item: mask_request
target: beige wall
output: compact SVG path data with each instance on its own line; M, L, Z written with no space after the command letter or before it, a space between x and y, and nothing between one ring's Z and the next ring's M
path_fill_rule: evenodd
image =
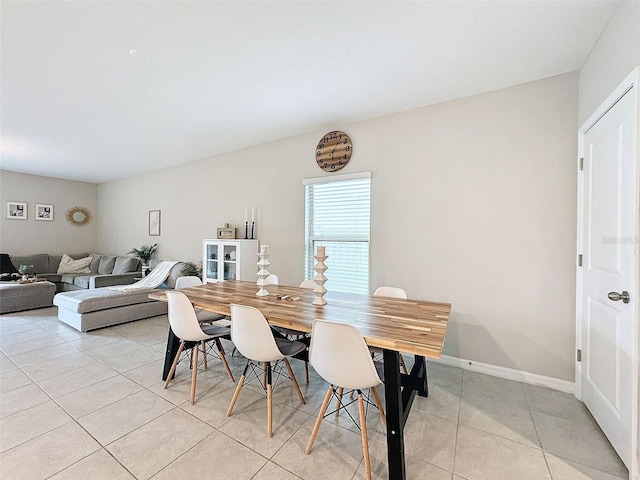
M12 255L23 255L39 253L57 254L90 251L95 251L97 244L97 222L93 222L84 227L74 227L66 221L65 214L70 207L81 206L88 208L95 216L97 212L98 186L90 183L71 181L2 170L0 174L0 199L3 210L0 220L0 251ZM28 203L28 220L10 220L6 218L6 200L24 202ZM35 221L35 203L54 205L54 221Z
M411 297L451 302L453 307L445 354L572 381L574 373L575 234L577 73L573 73L490 93L343 126L329 124L325 130L213 157L99 186L99 250L125 251L137 245L159 242L159 257L183 260L200 260L202 238L215 238L216 228L228 222L240 227L244 221L244 207L257 208L257 237L272 250L270 271L279 274L282 283L296 284L303 279L303 179L325 175L314 163L314 146L325 131L341 127L353 138L354 153L343 173L372 171L371 288L385 284L405 287ZM147 215L153 208L162 210L162 236L148 237Z
M579 125L581 125L636 66L640 65L640 0L623 0L613 13L612 17L580 70L579 85Z

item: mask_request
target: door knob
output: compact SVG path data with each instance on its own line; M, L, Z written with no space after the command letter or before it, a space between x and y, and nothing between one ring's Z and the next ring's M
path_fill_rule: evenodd
M625 291L621 293L615 292L611 292L608 294L608 298L613 301L617 301L622 300L625 304L629 303L630 299L630 297L629 292Z

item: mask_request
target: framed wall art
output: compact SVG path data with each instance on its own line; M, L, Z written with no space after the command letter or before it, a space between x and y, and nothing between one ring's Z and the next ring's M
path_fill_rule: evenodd
M43 204L35 204L35 219L45 221L54 221L54 209L53 205Z
M27 220L27 203L25 202L7 201L7 219L14 219Z
M149 236L160 236L161 218L161 210L150 210L149 213Z

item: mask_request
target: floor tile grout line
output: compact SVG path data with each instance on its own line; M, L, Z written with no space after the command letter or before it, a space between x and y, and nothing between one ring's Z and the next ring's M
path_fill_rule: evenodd
M546 453L544 449L542 441L540 437L536 423L533 417L533 411L526 391L524 387L522 387L524 393L525 401L527 405L529 412L529 416L531 420L536 436L538 442L540 446L545 464L548 474L550 480L554 480L552 471L548 461Z
M456 460L458 445L458 438L460 425L460 421L462 406L462 397L464 378L465 374L465 370L463 368L462 372L461 379L458 391L458 413L456 421L456 428L454 444L453 462L451 474L451 480L456 474Z

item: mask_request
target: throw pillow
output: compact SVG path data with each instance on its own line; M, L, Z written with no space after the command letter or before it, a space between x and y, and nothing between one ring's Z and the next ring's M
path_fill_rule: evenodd
M131 272L135 272L138 267L139 263L138 259L133 257L124 256L120 256L116 258L115 264L113 270L113 274L122 274Z
M92 260L89 268L91 273L98 273L100 261L103 255L94 253L90 254L92 258Z
M99 274L112 274L116 259L116 256L104 255L100 260L98 271Z
M74 260L69 256L67 254L63 254L62 258L59 265L57 272L59 274L81 274L90 273L89 266L92 260L91 256L82 259Z

